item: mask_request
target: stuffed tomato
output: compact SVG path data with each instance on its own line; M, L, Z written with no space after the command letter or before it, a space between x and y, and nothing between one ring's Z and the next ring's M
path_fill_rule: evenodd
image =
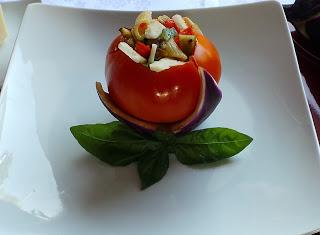
M132 28L120 28L120 35L113 40L107 52L105 72L109 93L104 92L100 83L97 83L97 88L100 98L109 111L118 119L142 131L154 131L159 129L175 133L187 132L197 126L211 114L220 101L222 94L217 85L221 75L221 66L218 51L210 40L204 36L198 26L190 18L175 15L171 18L165 14L153 19L151 11L146 11L139 14Z

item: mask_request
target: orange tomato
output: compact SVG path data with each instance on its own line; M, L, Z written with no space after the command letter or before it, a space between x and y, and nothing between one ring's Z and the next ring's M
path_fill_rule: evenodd
M221 66L220 57L218 51L214 45L209 39L202 35L196 35L197 39L197 43L196 48L194 53L194 57L197 64L205 69L210 73L217 83L220 81L221 73Z

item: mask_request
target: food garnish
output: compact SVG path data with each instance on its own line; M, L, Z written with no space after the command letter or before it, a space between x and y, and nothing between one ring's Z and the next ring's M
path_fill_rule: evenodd
M166 173L169 166L169 157L176 157L181 164L190 165L211 163L234 156L248 146L253 141L251 137L231 129L218 127L199 130L193 130L209 117L218 105L222 97L222 92L218 85L221 74L221 66L219 53L213 43L204 36L198 25L189 18L177 14L171 17L164 15L152 19L152 12L146 11L138 15L133 27L120 27L120 35L115 38L109 47L106 58L105 74L109 92L104 91L101 82L96 82L96 90L101 101L106 108L118 121L105 124L92 124L75 126L71 127L71 132L83 148L101 160L113 166L124 166L136 162L142 190L161 180Z

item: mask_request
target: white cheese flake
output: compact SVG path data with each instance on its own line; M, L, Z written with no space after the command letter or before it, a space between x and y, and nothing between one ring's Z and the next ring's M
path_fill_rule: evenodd
M154 61L155 56L157 48L157 44L152 44L150 53L148 61L149 64L153 63Z
M154 39L158 38L161 34L163 29L167 28L163 25L157 20L152 20L148 25L146 30L145 31L145 38L150 39Z
M121 42L118 44L118 48L130 58L135 62L138 63L146 63L147 61L146 59L139 54L125 42Z
M159 72L171 68L169 67L177 66L185 64L185 62L180 61L172 59L167 58L163 58L158 61L154 61L153 63L149 65L150 69L151 70L155 72Z
M172 19L173 19L175 23L178 27L180 30L184 30L184 29L188 28L188 26L184 20L181 15L174 15L173 17L172 15Z
M3 43L8 34L7 28L6 26L4 17L1 5L0 6L0 46Z

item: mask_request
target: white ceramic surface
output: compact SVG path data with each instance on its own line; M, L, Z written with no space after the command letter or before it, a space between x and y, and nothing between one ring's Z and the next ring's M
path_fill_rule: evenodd
M28 7L16 44L0 100L0 234L21 235L55 234L98 235L163 235L180 234L225 235L229 234L270 235L302 234L320 227L320 180L319 149L299 76L297 65L285 20L280 5L274 1L256 4L203 10L188 10L181 13L195 19L209 38L214 40L221 53L223 68L221 87L224 92L224 97L217 110L200 128L222 126L236 129L252 136L255 140L249 147L235 158L207 167L185 167L172 159L168 173L163 180L145 191L140 191L135 166L114 168L102 163L83 150L70 133L69 127L76 124L107 122L114 120L99 101L94 85L95 81L104 81L104 62L106 49L120 26L125 25L130 26L134 20L135 13L94 11L63 8L36 4Z
M173 0L163 0L159 1L151 0L42 0L42 3L49 4L65 6L74 7L96 9L121 10L142 10L147 9L156 10L179 9L185 9L202 8L222 6L248 3L264 1L262 0ZM295 0L276 0L283 4L292 4ZM13 1L11 0L0 0L5 2L8 1ZM23 0L16 0L19 1L25 1Z
M0 87L3 84L10 58L14 45L18 32L23 16L27 5L31 3L39 2L41 0L24 0L26 1L12 2L8 2L0 3L2 5L6 22L8 28L8 32L9 34L6 40L2 46L0 46Z

